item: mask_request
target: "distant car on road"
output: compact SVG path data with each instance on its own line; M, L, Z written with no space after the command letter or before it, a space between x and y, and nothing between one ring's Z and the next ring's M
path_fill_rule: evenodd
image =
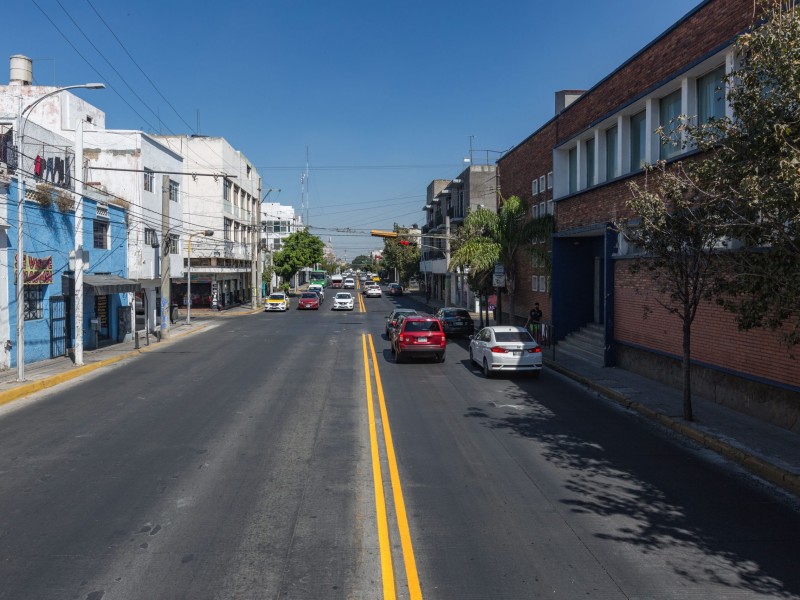
M392 296L403 296L403 289L401 285L397 283L390 283L387 287L387 295Z
M475 330L474 323L469 312L465 309L457 307L443 307L436 312L435 316L441 320L445 332L447 336L472 335Z
M355 289L355 280L349 277L344 279L343 288L346 289Z
M533 378L538 378L542 369L542 352L540 346L525 328L513 326L490 326L482 329L476 334L471 337L469 348L470 361L482 368L484 376L488 378L494 373L501 372L529 372Z
M415 309L407 308L396 308L389 313L386 317L385 331L388 338L391 339L391 332L396 326L401 315L418 314Z
M379 285L374 285L367 288L365 294L366 298L382 297L382 293L381 289Z
M334 296L332 310L354 310L354 297L348 292L339 292Z
M268 296L265 306L265 311L280 311L284 312L288 310L290 301L287 295L282 292L275 292Z
M309 309L318 310L320 306L320 300L318 294L313 291L308 292L303 292L300 297L298 301L297 309Z
M316 292L320 298L320 302L324 301L325 295L323 286L319 284L310 284L307 289L310 291Z

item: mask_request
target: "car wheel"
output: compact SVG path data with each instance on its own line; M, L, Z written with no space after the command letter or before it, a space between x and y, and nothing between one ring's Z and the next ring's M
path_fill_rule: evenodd
M476 363L475 362L472 348L471 347L469 351L469 356L470 364Z
M483 364L483 374L487 379L492 377L492 374L487 361L488 360L484 359Z
M440 363L444 363L445 361L445 353L442 353L442 354L438 356L438 362Z

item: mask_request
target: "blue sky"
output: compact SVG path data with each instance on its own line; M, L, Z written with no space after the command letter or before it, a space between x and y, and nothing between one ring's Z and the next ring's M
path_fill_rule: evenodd
M109 87L101 91L77 92L106 112L108 128L223 136L254 163L271 193L268 200L301 208L301 177L308 152L307 224L348 259L382 247L382 241L362 233L425 221L422 209L427 183L438 178L456 178L473 142L475 164L519 143L554 115L554 93L562 89L588 89L700 3L700 1L256 0L225 3L139 0L17 0L0 42L6 62L13 53L33 57L36 85L68 85L103 80Z

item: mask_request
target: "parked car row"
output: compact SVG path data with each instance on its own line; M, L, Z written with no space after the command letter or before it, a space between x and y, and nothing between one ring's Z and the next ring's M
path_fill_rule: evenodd
M434 315L424 314L410 308L396 308L386 316L385 330L396 362L400 363L413 356L431 357L438 362L445 361L447 338L459 336L469 336L469 362L476 364L482 371L485 377L490 378L493 374L513 372L528 373L534 378L538 378L543 366L541 347L526 328L514 326L487 326L475 333L474 323L468 311L457 307L444 307Z

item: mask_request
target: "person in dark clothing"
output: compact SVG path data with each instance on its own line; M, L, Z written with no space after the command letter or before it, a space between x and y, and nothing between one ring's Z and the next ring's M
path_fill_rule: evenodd
M530 330L534 336L538 341L538 336L542 317L542 313L540 306L538 302L535 302L534 307L530 310L528 319L526 322L525 327Z

